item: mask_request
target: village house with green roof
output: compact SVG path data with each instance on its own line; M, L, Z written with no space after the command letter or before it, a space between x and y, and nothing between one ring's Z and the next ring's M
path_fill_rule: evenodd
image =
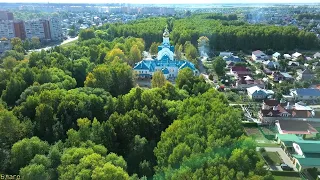
M320 168L320 141L318 140L307 140L303 139L303 136L299 136L294 134L277 134L276 137L278 144L280 144L282 149L284 150L297 169L299 171L303 171L304 169L313 168Z

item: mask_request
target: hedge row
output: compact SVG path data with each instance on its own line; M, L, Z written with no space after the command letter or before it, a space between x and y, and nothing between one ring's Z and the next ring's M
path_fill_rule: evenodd
M254 122L244 122L242 123L244 127L258 127L258 124Z
M295 177L300 177L300 174L298 172L292 171L271 171L272 175L278 176L282 176Z

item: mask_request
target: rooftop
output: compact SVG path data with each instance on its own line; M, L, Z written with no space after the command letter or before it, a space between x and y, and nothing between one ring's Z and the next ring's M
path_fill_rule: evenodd
M295 89L295 91L298 97L299 96L320 96L320 91L319 89L307 88L297 88L299 89Z
M302 55L301 53L296 52L292 54L292 57L298 57Z
M311 125L308 122L304 121L285 120L284 120L278 120L278 124L277 122L276 124L281 132L284 134L305 134L318 133L318 131Z
M257 51L253 51L252 54L255 54L253 55L258 56L264 55L266 54L259 50L255 50Z
M301 137L296 136L298 135L292 134L277 134L277 136L281 141L286 142L293 142L298 141L303 138Z
M283 142L292 142L292 143L294 142L300 145L301 144L319 144L320 146L320 141L316 140L305 140L301 137L303 136L298 136L294 134L276 134L277 137ZM318 151L320 151L319 148Z
M263 90L261 88L257 86L255 86L247 88L247 93L248 91L251 95L252 94L256 91L258 91Z
M293 77L289 74L285 72L280 72L280 74L284 76L286 78L291 78Z
M241 71L247 71L249 70L245 67L241 66L234 66L236 67L232 67L231 70L234 71L238 72Z
M320 167L320 158L296 158L299 162L300 165L306 167Z
M301 142L301 140L299 144L297 141L297 143L304 154L307 153L315 153L319 154L320 152L320 141L313 141L312 143L308 142L309 143Z
M273 55L273 57L279 57L281 54L279 52L275 52Z

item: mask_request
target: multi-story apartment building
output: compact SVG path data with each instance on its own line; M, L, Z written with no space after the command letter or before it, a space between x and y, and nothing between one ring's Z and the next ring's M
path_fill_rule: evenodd
M14 21L14 25L15 37L19 37L21 40L25 40L26 38L26 34L25 29L24 22L20 20L21 21Z
M15 36L14 24L13 21L1 20L0 21L0 38L4 38L2 37L9 39L14 38Z
M14 20L14 17L12 12L4 11L0 11L0 20Z
M62 30L60 22L58 18L53 18L36 20L24 21L26 22L19 20L14 20L13 15L11 12L4 11L0 11L0 38L5 37L3 38L10 39L16 37L18 37L23 40L27 39L31 39L33 37L37 37L41 40L54 40L52 41L61 40L62 38Z
M39 20L41 21L43 25L45 38L43 38L47 40L51 39L50 24L48 20L42 19L44 20Z
M10 40L0 40L0 54L1 54L6 51L9 50L13 49L12 48L12 44L11 46Z
M58 18L50 18L49 20L50 32L51 40L57 41L55 40L61 40L62 38L62 31L61 24Z
M45 39L45 32L43 24L40 20L30 20L32 21L27 21L24 23L25 27L26 36L29 40L30 39L33 37L37 37L41 39Z

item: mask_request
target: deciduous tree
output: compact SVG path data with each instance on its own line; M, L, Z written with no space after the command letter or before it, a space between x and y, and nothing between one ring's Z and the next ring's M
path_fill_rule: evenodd
M152 77L151 84L153 88L159 87L163 87L165 85L166 81L166 79L162 72L163 71L156 71L153 75Z

